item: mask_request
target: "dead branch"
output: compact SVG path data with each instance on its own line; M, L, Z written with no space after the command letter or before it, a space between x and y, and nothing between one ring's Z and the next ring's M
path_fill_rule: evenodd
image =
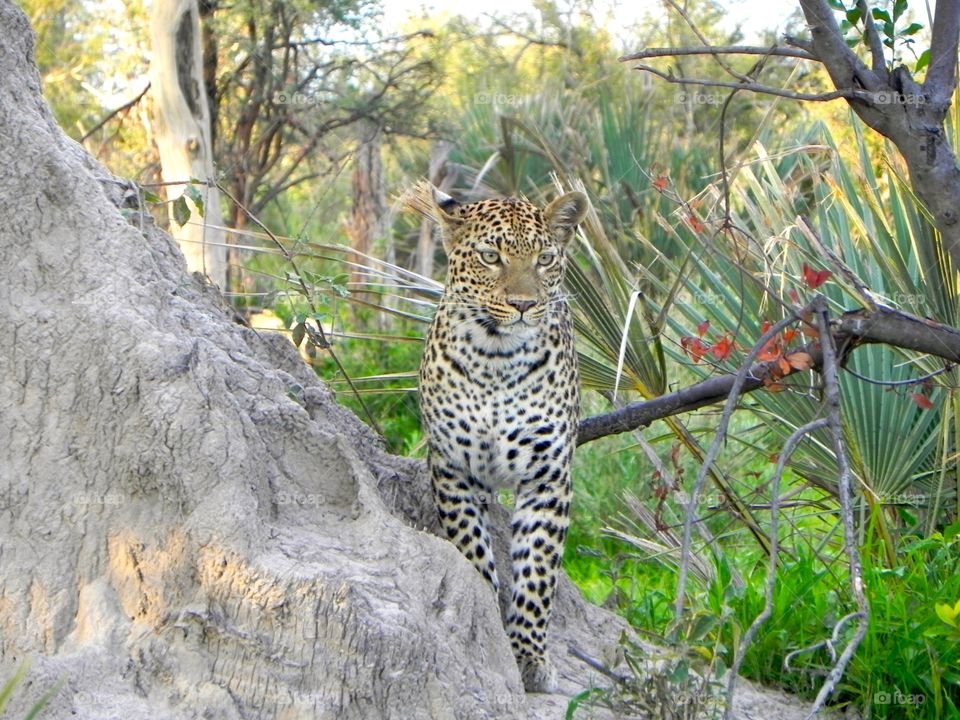
M914 316L892 308L878 305L876 310L861 309L844 313L832 322L830 333L843 361L859 345L877 343L936 356L953 363L960 363L960 330L931 320ZM581 420L577 444L583 444L608 435L621 433L647 426L657 420L716 404L729 397L736 382L735 375L719 375L674 392L649 400L627 404L623 408ZM764 386L764 380L774 376L777 361L752 364L740 386L740 393L752 392ZM821 370L823 361L821 349L813 343L796 349L811 354L814 370ZM793 369L786 376L801 372Z
M838 90L826 93L802 93L760 84L751 81L739 82L702 79L687 79L674 76L647 65L639 64L634 69L645 71L655 75L673 84L704 86L744 90L802 101L827 101L842 98L850 99L857 98L864 100L870 100L870 95L859 90L852 89Z
M755 55L785 57L812 60L818 59L806 50L777 46L769 47L747 46L707 46L705 47L651 48L620 57L619 61L624 62L662 57L673 57L699 55L722 55L726 54L741 55Z
M823 706L842 677L846 667L867 632L869 621L869 604L865 594L862 566L853 518L852 487L853 476L846 450L841 417L841 403L836 350L833 337L830 333L828 312L825 299L819 295L814 301L814 311L821 334L823 353L823 368L824 402L839 473L838 485L846 549L848 557L852 590L858 609L858 627L828 675L816 698L808 718L815 716Z
M746 651L752 643L759 629L771 616L773 608L773 596L775 584L779 545L778 540L778 516L780 504L780 485L786 464L796 447L805 436L828 425L828 418L820 418L806 424L795 430L787 440L779 456L772 481L770 509L771 513L770 530L770 550L765 585L765 602L763 610L753 621L736 649L735 657L729 672L726 699L725 720L733 720L733 697L737 678Z

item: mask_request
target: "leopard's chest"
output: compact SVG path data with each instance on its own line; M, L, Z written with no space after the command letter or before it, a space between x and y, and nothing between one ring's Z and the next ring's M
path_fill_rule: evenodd
M421 409L430 449L492 484L511 481L535 459L566 456L576 431L578 402L575 354L563 327L545 327L534 337L513 347L492 347L488 344L463 342L455 343L428 342L421 372Z

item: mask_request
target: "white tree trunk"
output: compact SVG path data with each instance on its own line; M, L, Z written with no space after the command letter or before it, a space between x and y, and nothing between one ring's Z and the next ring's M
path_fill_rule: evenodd
M154 107L153 130L161 161L163 182L176 183L193 178L211 182L216 178L210 128L210 114L203 79L201 35L197 0L153 0L151 23L151 41L153 52L151 64L151 95ZM170 226L191 271L203 272L222 289L226 290L227 256L219 194L215 187L200 185L199 189L204 198L205 212L202 218L190 200L191 221L181 227L174 218L172 202L170 206ZM168 201L182 196L185 185L172 184L164 188Z

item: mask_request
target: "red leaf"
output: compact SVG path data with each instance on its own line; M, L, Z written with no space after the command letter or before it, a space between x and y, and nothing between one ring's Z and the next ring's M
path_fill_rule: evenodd
M792 328L787 330L783 334L783 338L784 344L789 344L796 335L796 330Z
M698 323L697 330L698 334L701 338L704 336L710 325L710 320L705 320L699 324Z
M733 343L729 336L725 336L719 340L710 348L710 352L719 360L724 360L728 358L733 348Z
M924 410L932 409L934 406L929 398L921 393L911 393L910 396L911 400Z
M702 357L709 350L698 337L686 336L682 336L680 340L681 347L688 356L692 358L694 363L698 363Z
M800 302L799 295L795 289L791 288L788 292L788 296L793 303L799 306Z
M692 213L688 218L688 222L690 226L695 232L699 233L703 232L706 228L702 221Z
M664 175L660 175L653 181L653 185L658 192L662 192L666 188L668 184L668 178Z
M828 270L814 270L804 263L802 268L803 280L807 287L812 290L821 286L832 276L832 272Z

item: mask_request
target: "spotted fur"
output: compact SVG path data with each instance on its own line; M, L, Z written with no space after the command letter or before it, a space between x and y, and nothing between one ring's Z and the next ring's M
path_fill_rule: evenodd
M488 530L488 506L496 489L514 487L516 500L512 521L511 566L511 605L503 621L528 692L554 691L556 680L547 653L547 629L567 532L571 492L570 470L578 423L579 402L577 368L570 314L561 286L566 263L565 249L586 210L586 198L580 193L568 193L542 209L522 200L501 198L462 205L422 184L408 198L408 204L441 224L448 265L447 286L427 338L420 374L420 401L435 499L443 531L498 593L500 582Z

